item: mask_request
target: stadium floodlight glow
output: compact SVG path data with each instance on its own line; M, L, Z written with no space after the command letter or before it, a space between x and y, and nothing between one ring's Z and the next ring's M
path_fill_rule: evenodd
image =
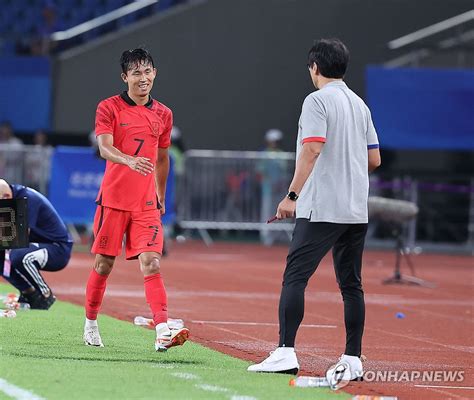
M391 41L388 43L388 47L393 50L403 47L425 38L444 31L470 21L474 19L474 9L461 14L445 20L434 24L414 32Z
M75 26L64 31L58 31L51 34L51 40L58 41L67 40L110 22L125 16L157 2L160 0L136 0L136 1L105 14Z

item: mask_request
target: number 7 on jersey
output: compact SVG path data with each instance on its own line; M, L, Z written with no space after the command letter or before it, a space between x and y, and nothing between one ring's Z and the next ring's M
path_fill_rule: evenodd
M139 142L139 144L134 154L133 155L135 156L139 154L139 152L143 145L145 140L143 139L135 139L133 140Z

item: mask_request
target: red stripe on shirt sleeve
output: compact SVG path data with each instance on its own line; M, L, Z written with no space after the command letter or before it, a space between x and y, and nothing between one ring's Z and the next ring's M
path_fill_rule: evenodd
M324 143L326 142L326 138L324 137L307 137L309 138L304 138L302 141L303 145L304 143L313 142L319 142Z

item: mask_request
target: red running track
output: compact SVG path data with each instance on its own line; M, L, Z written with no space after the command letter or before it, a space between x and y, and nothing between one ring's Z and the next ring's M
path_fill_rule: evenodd
M343 390L355 394L397 396L401 399L461 399L474 398L473 293L473 257L434 255L419 255L414 258L418 276L436 284L434 289L419 287L381 284L381 280L392 275L395 255L389 252L366 252L363 272L367 311L363 350L367 358L364 367L366 371L394 371L390 382L374 382L352 383ZM183 243L171 246L171 255L162 261L162 271L168 291L170 317L185 319L193 340L211 348L250 361L259 361L275 348L278 338L277 311L281 280L287 248L283 247L266 248L258 245L242 244L216 244L209 248L198 242ZM296 348L303 374L322 375L344 350L343 308L333 271L331 257L326 257L307 288L305 320L298 334ZM136 262L129 262L119 259L111 276L103 306L103 312L130 322L137 315L149 316L149 311L144 299L142 277ZM67 268L60 273L47 273L47 279L59 299L83 305L85 284L93 259L91 255L75 254ZM464 379L460 382L407 380L402 371L464 371ZM405 318L397 318L396 313L403 313Z

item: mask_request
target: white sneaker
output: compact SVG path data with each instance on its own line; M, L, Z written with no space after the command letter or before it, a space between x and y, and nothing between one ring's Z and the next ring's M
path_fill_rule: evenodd
M353 381L354 380L359 381L363 380L363 368L361 358L355 356L351 356L342 354L337 363L329 368L326 372L326 378L333 389L337 389L347 385L349 381Z
M281 373L298 374L299 366L294 348L284 347L279 347L274 351L270 353L270 356L260 363L249 366L247 370L250 372L266 372Z
M178 329L171 329L165 330L161 332L157 329L157 335L155 343L155 350L158 352L165 352L170 348L176 346L182 345L186 342L189 337L189 329L182 327L184 328Z
M104 347L99 331L97 326L90 326L84 328L84 333L83 337L85 345L92 346L100 347Z

